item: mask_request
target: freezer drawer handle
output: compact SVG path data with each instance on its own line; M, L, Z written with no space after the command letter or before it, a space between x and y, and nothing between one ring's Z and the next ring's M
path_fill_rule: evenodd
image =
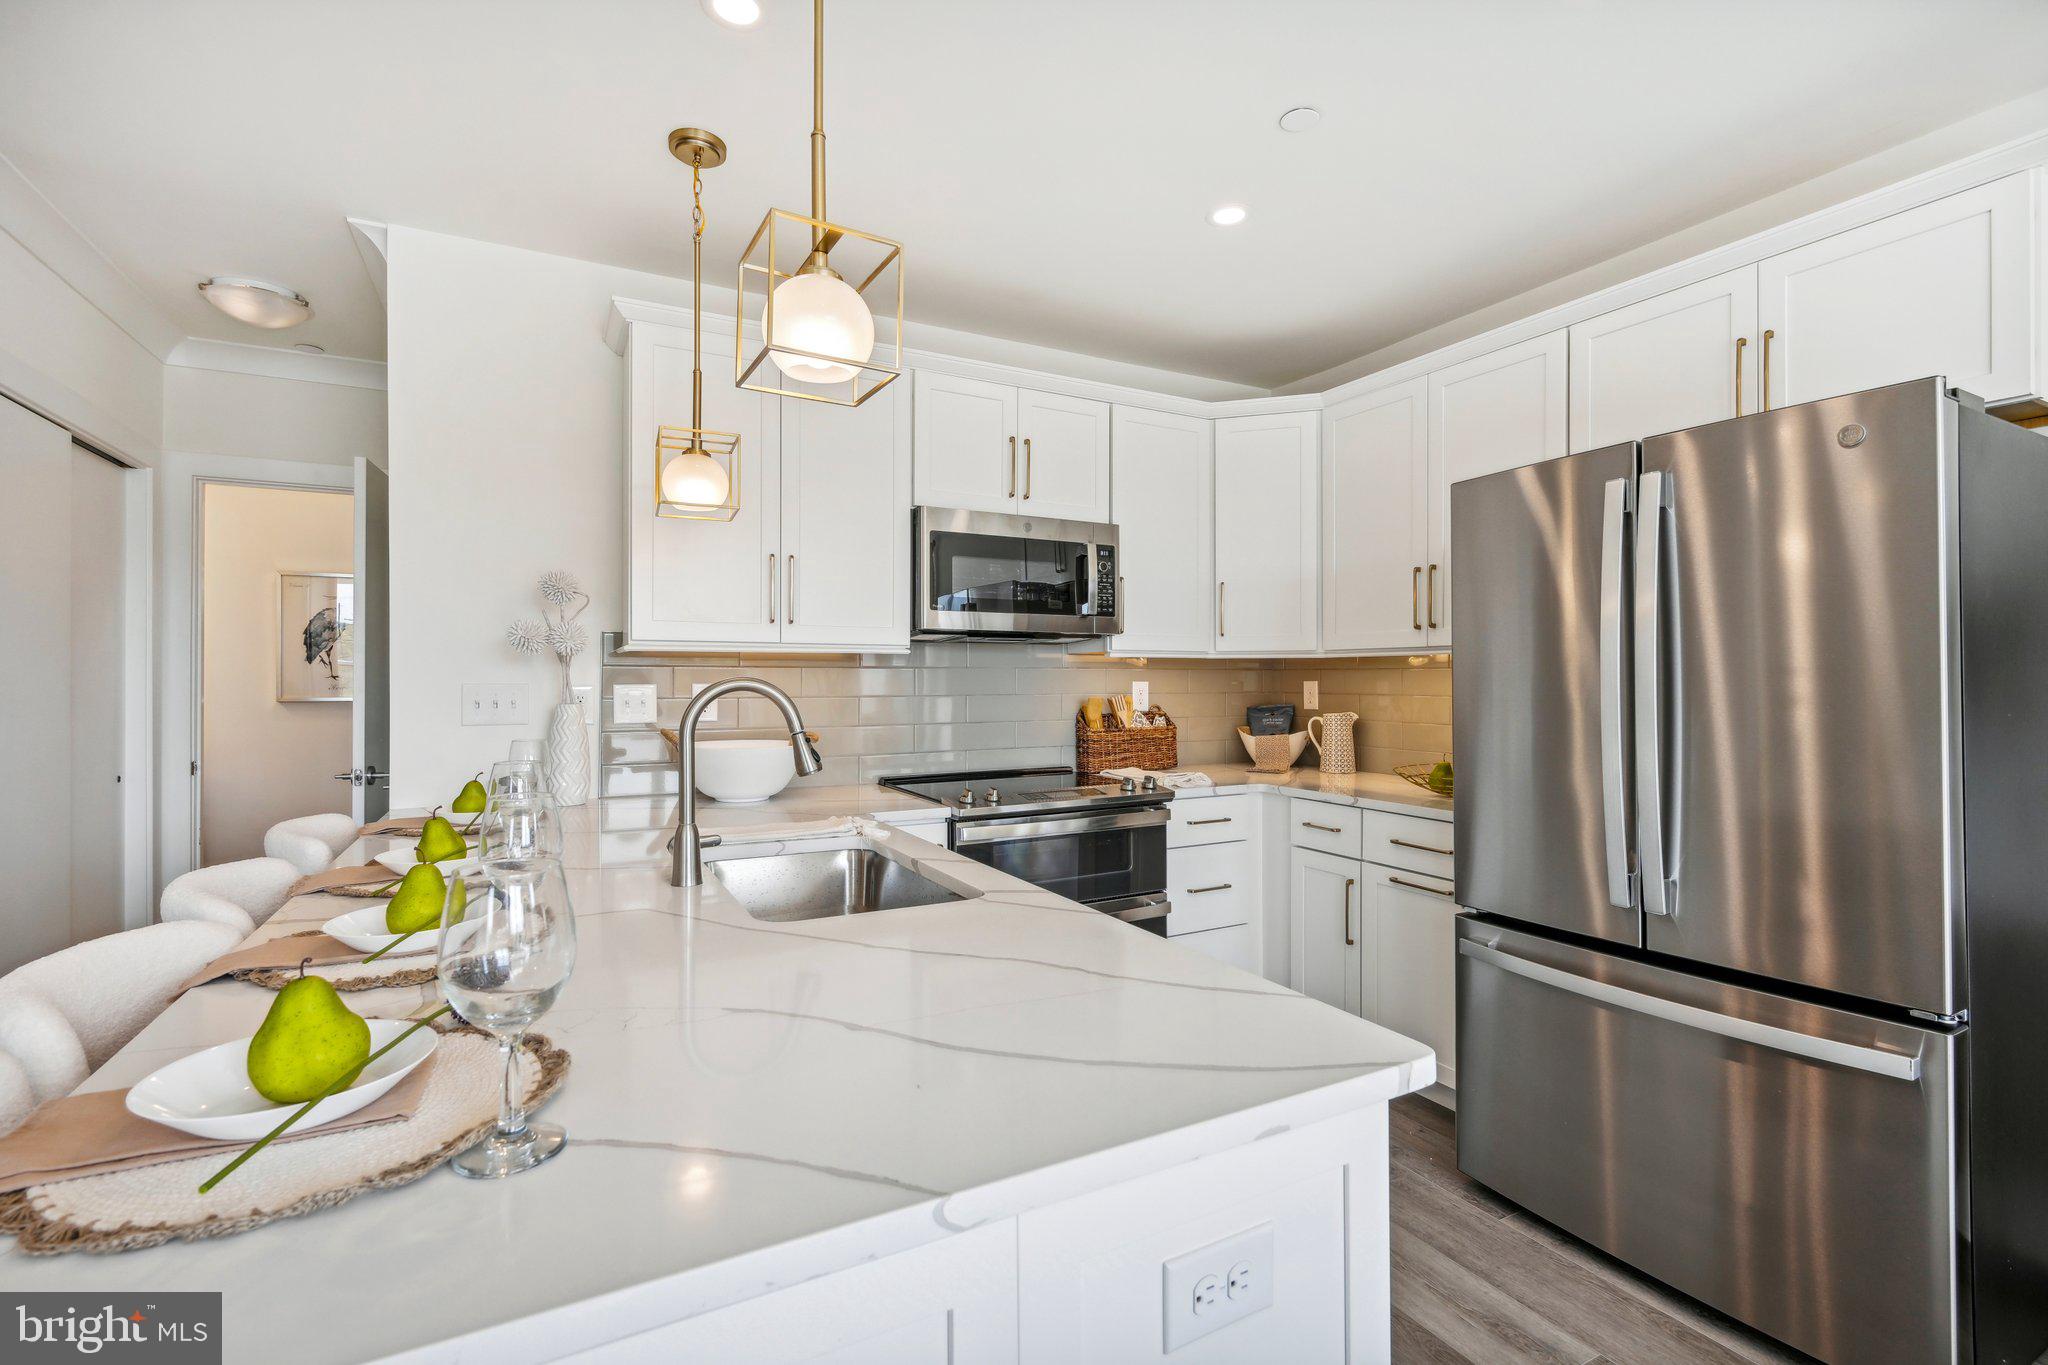
M1604 1004L1780 1052L1895 1079L1917 1083L1920 1077L1920 1058L1873 1047L1817 1037L1797 1031L1738 1018L1617 986L1522 958L1472 940L1460 940L1459 952L1493 967Z

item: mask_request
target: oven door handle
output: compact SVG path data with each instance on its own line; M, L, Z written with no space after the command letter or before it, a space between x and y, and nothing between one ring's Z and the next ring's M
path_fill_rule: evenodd
M955 845L969 845L1018 840L1025 840L1163 826L1170 820L1165 807L1148 807L1139 809L1097 814L1066 815L1020 820L956 821Z
M1113 900L1086 903L1092 908L1129 922L1140 923L1168 918L1172 909L1170 901L1165 895L1154 893Z

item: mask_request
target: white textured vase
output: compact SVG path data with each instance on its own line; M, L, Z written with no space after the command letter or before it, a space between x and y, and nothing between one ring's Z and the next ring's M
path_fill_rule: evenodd
M555 706L551 714L548 738L548 769L552 794L558 806L565 807L584 804L588 796L589 768L584 715L580 702L566 701Z

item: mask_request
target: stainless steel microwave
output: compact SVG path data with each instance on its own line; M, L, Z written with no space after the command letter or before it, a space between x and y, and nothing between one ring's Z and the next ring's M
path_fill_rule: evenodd
M1113 525L968 510L917 507L913 514L913 637L919 639L1000 639L1085 640L1117 634L1122 630L1117 528Z

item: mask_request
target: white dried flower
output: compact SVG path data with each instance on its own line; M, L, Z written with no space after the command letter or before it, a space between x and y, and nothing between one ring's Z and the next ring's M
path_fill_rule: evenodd
M582 594L579 583L573 575L565 571L554 570L543 573L539 581L540 591L546 601L558 607L565 607Z
M588 635L585 628L576 623L567 623L563 625L549 628L545 636L547 646L559 657L568 658L584 651L588 645Z
M538 655L546 647L548 632L539 620L523 619L513 623L507 630L507 641L519 652Z

